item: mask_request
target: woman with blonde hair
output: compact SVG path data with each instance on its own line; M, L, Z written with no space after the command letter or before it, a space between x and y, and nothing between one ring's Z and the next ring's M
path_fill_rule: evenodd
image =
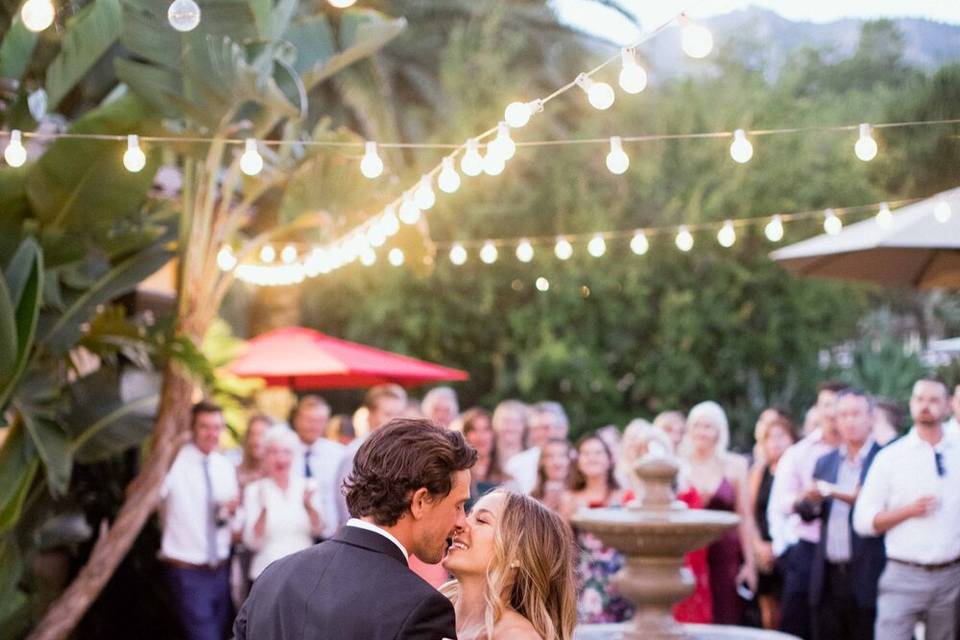
M460 640L572 640L576 618L576 601L573 571L574 543L569 529L557 515L529 496L497 490L482 497L474 506L463 527L456 532L443 565L455 578L440 589L453 602L456 613L457 635Z

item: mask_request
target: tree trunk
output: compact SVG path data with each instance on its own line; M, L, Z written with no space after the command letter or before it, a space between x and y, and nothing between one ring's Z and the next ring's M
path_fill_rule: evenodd
M28 640L63 640L73 630L100 593L129 550L157 503L159 489L189 428L189 415L193 385L174 365L168 364L165 372L163 389L157 415L151 448L141 472L128 486L125 500L110 529L102 530L87 562L65 592L50 606L43 618L28 637Z

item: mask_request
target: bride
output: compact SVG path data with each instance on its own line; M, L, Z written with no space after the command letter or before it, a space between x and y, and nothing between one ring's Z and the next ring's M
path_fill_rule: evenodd
M454 603L458 639L463 640L571 640L576 619L576 599L573 569L575 547L571 532L559 516L528 496L502 491L495 491L480 498L474 506L463 528L456 532L443 565L455 578L440 589Z

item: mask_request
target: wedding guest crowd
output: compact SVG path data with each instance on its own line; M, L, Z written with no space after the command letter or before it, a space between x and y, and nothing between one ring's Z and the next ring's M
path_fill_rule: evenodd
M461 411L455 390L437 386L418 402L397 385L381 384L368 390L360 410L331 418L331 407L320 395L303 395L290 413L288 426L261 415L250 418L235 464L217 451L225 422L218 406L202 401L193 408L191 442L180 451L160 491L163 536L160 554L188 639L224 638L232 612L268 563L334 535L349 517L340 487L363 440L394 418L422 415L439 426L460 431L478 456L471 470L471 503L498 488L530 495L568 522L576 542L577 614L580 623L622 622L633 615L632 607L617 591L611 579L623 565L623 556L586 531L577 531L574 515L581 509L624 508L643 497L635 466L647 455L676 455L679 466L675 494L688 508L729 511L740 517L739 525L683 559L695 582L693 593L674 608L674 618L683 622L756 625L784 631L805 639L910 640L918 623L925 627L925 640L956 640L960 587L960 492L954 490L960 473L960 384L951 391L936 379L921 379L915 385L909 408L913 426L901 437L904 413L899 404L832 381L820 384L814 405L805 412L799 441L789 413L774 406L760 412L753 430L754 442L742 455L731 450L731 428L726 411L713 401L698 402L687 412L663 411L651 423L637 418L622 430L607 424L569 444L569 418L559 402L503 400L491 412L474 406ZM410 559L411 569L437 588L450 578L444 567Z

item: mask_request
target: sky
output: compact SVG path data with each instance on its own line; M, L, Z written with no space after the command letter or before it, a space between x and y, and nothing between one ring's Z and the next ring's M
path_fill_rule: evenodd
M725 13L751 5L769 9L791 20L821 22L827 22L842 18L919 17L960 25L960 0L687 0L618 0L621 4L639 17L647 28L654 28L687 8L693 18ZM590 0L552 0L561 19L585 30L603 36L609 40L623 44L635 41L642 34L637 28L615 11L605 8Z

